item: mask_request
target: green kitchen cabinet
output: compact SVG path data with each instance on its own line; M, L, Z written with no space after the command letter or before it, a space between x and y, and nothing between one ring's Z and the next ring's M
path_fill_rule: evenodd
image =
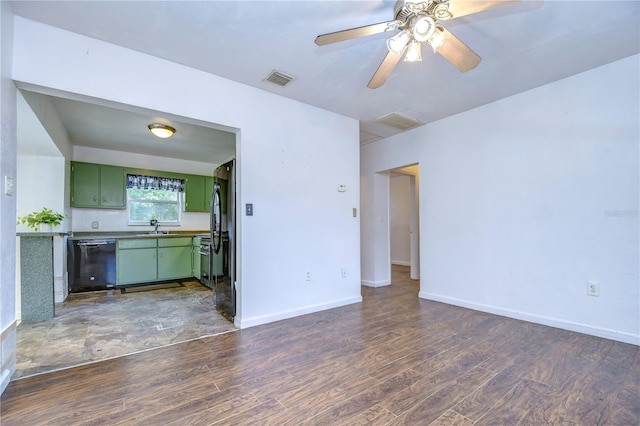
M117 249L117 284L122 285L158 281L158 275L157 244L157 239L153 238L144 238L146 239L118 240Z
M198 279L200 279L201 260L200 255L200 247L201 237L194 237L192 245L192 276Z
M100 169L99 165L86 163L72 163L71 176L71 207L99 207L100 174Z
M162 238L158 240L158 280L165 280L185 278L192 276L192 254L193 250L191 237L187 238Z
M210 212L210 207L214 186L213 177L205 176L190 175L186 177L185 200L184 211L191 212ZM222 211L226 214L226 200L227 180L220 180L221 188Z
M214 186L213 181L213 177L205 177L205 189L204 193L206 212L210 212L212 198Z
M204 196L206 187L205 176L188 175L185 180L185 194L184 211L189 212L208 212L209 210L208 205L205 205L205 196Z
M126 208L126 188L124 168L115 166L100 165L100 206L104 208Z
M124 209L126 205L124 168L116 166L77 162L72 162L71 175L71 207L98 208L111 208Z
M156 238L147 237L138 239L119 239L117 247L117 266L118 286L150 282L189 278L193 275L193 264L192 260L193 244L193 237L174 237Z

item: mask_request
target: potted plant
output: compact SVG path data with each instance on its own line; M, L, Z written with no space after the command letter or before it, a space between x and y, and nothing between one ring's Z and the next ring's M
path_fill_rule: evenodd
M39 212L33 212L27 215L18 218L18 224L25 224L29 227L35 229L33 230L39 231L42 229L42 225L48 225L52 227L60 224L64 218L64 215L53 211L45 207Z

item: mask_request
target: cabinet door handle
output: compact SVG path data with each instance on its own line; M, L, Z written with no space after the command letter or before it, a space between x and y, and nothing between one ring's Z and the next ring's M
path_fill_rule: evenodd
M97 195L94 195L93 197L93 201L96 202L97 202Z
M107 200L105 196L102 196L102 202L106 202Z

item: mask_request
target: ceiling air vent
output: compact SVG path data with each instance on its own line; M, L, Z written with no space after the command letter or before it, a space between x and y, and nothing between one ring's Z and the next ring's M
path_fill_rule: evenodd
M425 124L419 121L403 115L399 113L394 112L385 115L374 120L374 122L392 127L401 130L407 130L424 125Z
M274 70L266 77L264 81L267 81L278 85L283 87L290 83L295 77L279 71Z

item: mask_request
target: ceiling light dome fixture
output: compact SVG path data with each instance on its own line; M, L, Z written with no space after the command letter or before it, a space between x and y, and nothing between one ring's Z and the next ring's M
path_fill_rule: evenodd
M171 137L176 131L176 129L170 126L159 123L153 123L148 125L149 130L157 137L165 139Z
M410 24L413 28L413 37L416 41L421 42L427 41L433 34L435 29L435 23L434 19L429 16L424 15L415 17Z

